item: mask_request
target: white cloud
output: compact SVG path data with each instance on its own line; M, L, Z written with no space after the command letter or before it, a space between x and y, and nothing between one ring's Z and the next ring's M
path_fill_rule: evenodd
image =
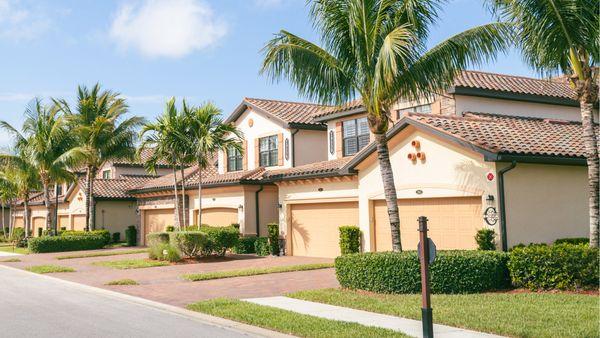
M209 5L201 0L147 0L135 3L129 2L119 8L112 22L109 35L120 47L126 49L133 48L138 50L143 55L150 57L163 57L178 58L187 55L196 50L204 49L213 45L227 33L227 25L215 15Z
M51 28L51 19L52 15L40 7L30 6L26 6L17 0L0 0L0 38L8 39L16 41L23 40L32 40L39 37Z

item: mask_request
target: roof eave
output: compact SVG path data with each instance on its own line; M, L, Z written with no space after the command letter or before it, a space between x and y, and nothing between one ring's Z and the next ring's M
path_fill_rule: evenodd
M453 86L449 88L448 93L451 94L473 96L492 98L510 100L529 102L550 104L575 107L579 107L578 101L571 99L559 97L528 94L512 92L477 88L461 86Z
M496 162L516 162L521 163L544 164L560 165L583 166L587 166L587 161L585 157L576 157L558 156L538 155L534 155L502 153L497 155Z
M287 128L292 129L313 130L322 131L326 131L328 126L324 124L302 123L291 122L287 124Z
M349 116L366 112L365 108L361 105L360 107L338 112L333 113L314 118L313 120L316 122L326 122L335 119Z

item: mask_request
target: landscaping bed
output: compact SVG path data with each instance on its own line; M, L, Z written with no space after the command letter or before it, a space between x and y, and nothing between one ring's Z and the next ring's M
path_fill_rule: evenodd
M317 263L315 264L294 265L286 266L281 266L262 268L257 268L234 270L209 272L194 274L188 274L182 275L182 278L191 281L199 281L206 280L227 278L249 276L277 273L313 270L333 267L333 263Z
M598 306L599 299L598 294L594 296L568 293L499 292L495 293L453 295L433 294L432 298L433 318L435 323L502 335L521 337L596 337L600 335L598 324L600 317ZM287 295L294 298L340 306L413 319L421 320L421 294L379 294L363 291L356 291L340 289L324 289L299 292Z

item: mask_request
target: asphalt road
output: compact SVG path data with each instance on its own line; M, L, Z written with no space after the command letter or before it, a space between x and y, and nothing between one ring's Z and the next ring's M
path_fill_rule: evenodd
M132 297L14 269L0 266L0 337L59 337L63 338L110 337L242 337L262 335L237 327L229 327L228 323L220 324L203 319L201 315L178 309L170 310L168 306L154 305L150 302Z

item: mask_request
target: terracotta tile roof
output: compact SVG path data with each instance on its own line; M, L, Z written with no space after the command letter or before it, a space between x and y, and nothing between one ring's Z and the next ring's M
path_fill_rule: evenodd
M132 160L124 159L113 160L113 165L138 166L143 166L148 160L152 156L153 150L152 148L146 148L141 151L138 157ZM167 161L163 160L159 160L157 163L159 166L170 167L170 165Z
M140 185L157 178L156 176L144 175L121 175L121 177L116 179L96 179L94 182L94 198L100 198L115 199L132 198L133 196L128 193L128 191Z
M288 123L319 125L320 123L313 121L314 116L318 114L328 106L319 105L319 104L295 102L275 100L251 98L244 98L243 104L247 104L252 107L254 107L266 113L274 116L286 123ZM235 111L227 121L231 122L230 119L234 119L238 116Z
M548 156L573 157L585 157L583 135L581 123L568 121L481 113L465 113L463 117L428 114L409 113L408 118L427 125L433 128L468 142L476 146L495 153Z
M338 174L339 170L347 163L350 161L351 157L346 157L344 158L326 161L317 162L291 168L268 171L264 176L268 179L274 180L283 179L291 179L309 176L317 176L321 175L325 176L329 174Z
M464 71L459 75L455 79L454 87L472 88L477 89L498 91L502 92L551 97L563 99L573 99L575 94L564 77L557 77L549 80L518 76L475 71ZM361 108L362 106L362 99L356 99L344 105L325 109L314 117L324 117L336 113L340 113Z

